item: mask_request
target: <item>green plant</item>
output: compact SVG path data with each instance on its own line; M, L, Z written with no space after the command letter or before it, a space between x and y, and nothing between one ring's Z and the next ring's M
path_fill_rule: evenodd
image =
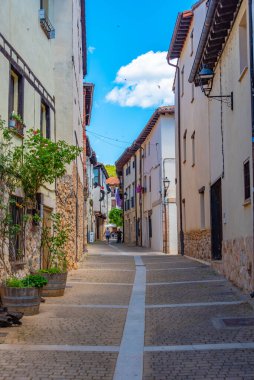
M122 226L123 224L123 213L122 209L114 208L110 210L109 215L109 222L114 224L118 227Z
M22 280L23 285L26 287L30 287L41 288L46 285L48 281L44 277L39 274L32 274L28 275L23 279Z
M59 141L55 142L42 136L39 130L34 130L30 129L27 133L22 145L15 147L13 156L19 183L23 190L26 198L30 198L34 199L40 187L46 183L53 183L58 178L63 176L66 171L66 165L71 163L82 151L82 149L68 144L64 141Z
M9 263L9 259L16 260L26 255L26 241L27 225L30 221L35 226L41 226L41 221L39 215L33 212L37 208L36 195L40 187L48 183L52 183L58 178L64 175L66 171L66 165L69 164L81 153L82 149L75 146L70 145L63 141L54 142L43 137L39 131L29 130L23 140L21 145L15 145L14 140L14 136L11 130L5 126L5 122L0 117L0 263L3 268L5 273L11 275L12 269ZM53 232L53 240L46 243L50 245L51 255L58 256L57 260L51 260L53 266L56 261L61 263L62 269L65 265L64 260L60 260L63 255L63 250L61 245L61 241L67 242L67 238L64 231L57 233ZM23 193L23 199L18 201L11 196L18 187ZM20 215L18 222L14 221L12 211L16 207ZM12 113L11 118L21 122L23 121L18 114ZM28 210L33 210L32 214ZM17 245L21 246L17 249Z
M43 227L42 232L42 246L48 249L48 255L46 265L46 270L50 270L50 273L61 273L67 271L67 252L65 246L68 240L69 234L69 226L64 225L62 219L61 215L58 213L52 213L50 219L52 224L52 228L48 227Z
M20 123L23 124L23 122L22 118L19 114L15 114L14 110L10 116L10 119L15 120Z
M62 270L60 268L56 267L52 267L48 269L42 269L38 271L38 273L42 273L53 274L58 274L62 273Z
M5 284L7 287L11 287L20 288L24 287L22 279L14 277L12 277L7 279L6 280Z

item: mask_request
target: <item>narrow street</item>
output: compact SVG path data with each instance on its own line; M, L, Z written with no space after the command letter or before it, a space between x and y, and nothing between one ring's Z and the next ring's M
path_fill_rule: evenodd
M40 314L32 317L23 317L23 326L1 330L0 337L0 380L47 379L92 379L96 380L103 379L125 380L138 379L150 380L177 379L254 379L254 311L246 301L247 297L239 292L227 281L204 264L178 256L165 256L148 250L127 247L113 243L108 246L100 243L91 247L89 255L77 270L69 273L67 289L64 297L46 299L46 303L41 305Z

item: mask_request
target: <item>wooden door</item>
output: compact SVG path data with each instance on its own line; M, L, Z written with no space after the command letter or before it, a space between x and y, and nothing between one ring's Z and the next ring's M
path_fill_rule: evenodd
M222 205L221 182L221 178L211 187L211 223L212 245L212 260L220 260L222 257L222 241L223 237L222 224Z
M47 207L43 206L43 227L51 229L52 225L51 219L50 218L53 210ZM46 269L48 264L49 256L49 252L47 247L45 246L44 245L42 252L42 269Z

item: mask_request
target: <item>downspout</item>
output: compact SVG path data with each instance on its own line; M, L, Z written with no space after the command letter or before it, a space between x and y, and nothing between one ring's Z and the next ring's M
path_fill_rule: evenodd
M249 30L250 52L250 68L251 100L251 115L252 121L251 119L252 127L252 197L253 217L252 223L253 233L254 236L254 50L253 33L254 29L253 24L253 1L249 0ZM254 264L254 258L253 256L252 269L252 291L254 288L254 270L253 272ZM254 246L254 240L253 242L253 248Z
M180 69L178 65L171 64L168 58L168 63L170 66L175 68L177 72L177 79L178 87L177 85L178 113L178 166L179 176L178 180L179 182L179 203L180 231L180 253L183 257L184 253L184 237L183 228L182 207L182 181L181 160L181 107L180 100L181 102L180 95Z

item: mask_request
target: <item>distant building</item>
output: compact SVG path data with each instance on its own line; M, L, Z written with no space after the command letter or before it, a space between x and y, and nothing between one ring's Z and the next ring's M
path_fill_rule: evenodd
M174 107L160 107L155 111L146 125L138 137L116 162L116 166L121 182L124 216L124 241L128 244L134 244L171 254L177 254L177 229L176 225L177 221L176 206L175 181L175 136Z
M108 174L105 167L102 163L97 163L93 168L93 188L92 192L93 200L93 209L95 220L95 239L103 240L106 227L105 227L108 221L108 215L111 209L111 189L107 185L106 181L108 178Z

